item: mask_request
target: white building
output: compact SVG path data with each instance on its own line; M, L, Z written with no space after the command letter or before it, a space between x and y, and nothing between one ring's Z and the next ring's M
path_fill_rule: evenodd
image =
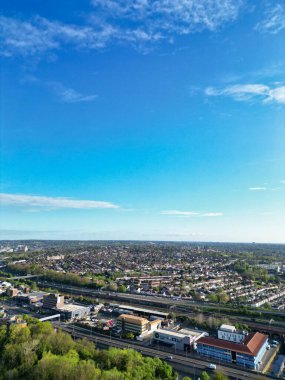
M243 341L246 335L246 333L244 332L238 332L235 327L235 326L223 324L224 325L221 325L219 330L218 331L218 339L239 343Z
M154 342L163 344L174 347L175 349L184 350L190 349L191 346L194 347L194 343L200 338L208 335L206 332L197 330L187 329L182 329L178 331L165 329L159 329L153 333L153 339Z
M28 250L28 246L20 244L20 245L17 246L16 251L19 252L28 252L29 248Z

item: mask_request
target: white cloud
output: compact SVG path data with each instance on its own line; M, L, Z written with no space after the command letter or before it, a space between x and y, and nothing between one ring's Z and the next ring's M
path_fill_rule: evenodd
M263 20L256 25L255 29L259 31L260 32L265 33L276 34L285 29L285 7L283 4L277 3L279 4L275 4L272 8L268 8L266 11L264 20Z
M276 101L274 102L285 104L285 86L280 86L270 90L269 89L268 98L264 100L268 101Z
M197 212L191 211L187 211L171 210L164 210L166 211L161 211L162 216L163 215L167 215L190 216L194 216L200 214Z
M285 180L281 180L280 182L285 184Z
M179 1L165 0L92 0L92 3L97 10L102 12L105 17L114 21L128 20L133 22L135 28L140 26L144 30L160 33L165 36L171 34L188 34L194 31L206 29L213 30L217 29L222 23L235 20L243 3L243 0L199 0L199 2L195 0L181 0Z
M0 201L1 205L14 206L45 207L43 208L58 209L66 208L73 209L95 209L99 208L110 209L116 209L120 207L112 203L103 201L85 200L79 200L70 198L62 197L58 197L36 196L32 195L16 194L0 193Z
M70 87L66 87L65 85L60 82L52 81L46 81L42 80L35 76L31 75L27 75L22 78L21 83L24 84L34 84L38 85L43 86L52 90L60 101L68 103L91 102L98 98L98 95L96 94L85 95Z
M281 104L285 104L285 86L270 87L266 85L262 84L235 84L237 85L226 86L228 87L218 89L213 87L207 87L205 90L205 94L208 96L222 96L231 97L237 101L246 101L250 100L259 99L264 103L271 102L275 102Z
M208 217L215 217L222 216L225 214L218 212L209 212L211 213L207 213L201 214L201 216Z
M215 217L222 216L225 214L218 212L210 212L204 213L193 211L189 211L171 210L164 210L166 211L161 211L161 214L164 215L178 216L185 217L199 216L202 217Z
M102 23L95 28L94 26L84 26L68 24L64 24L56 21L50 21L45 18L37 16L29 20L25 20L0 16L1 42L1 55L8 56L19 54L24 56L37 55L44 53L58 50L64 45L85 49L98 49L104 47L112 37L116 31L109 25Z
M4 56L11 56L17 54L25 56L36 55L59 50L63 46L70 46L82 49L101 49L113 43L129 44L145 52L146 45L162 40L172 42L174 37L178 35L186 35L203 30L215 31L225 23L236 20L244 0L183 0L179 1L165 0L92 0L93 9L86 17L83 25L67 24L58 21L54 21L38 16L28 19L15 18L0 16L0 29L1 33L0 54Z
M63 102L67 103L71 103L88 102L93 101L98 97L96 94L90 95L85 95L71 88L66 87L62 84L58 82L50 82L52 83L48 83L48 84L55 92L59 99Z
M265 191L268 189L265 187L251 187L247 190L254 191Z

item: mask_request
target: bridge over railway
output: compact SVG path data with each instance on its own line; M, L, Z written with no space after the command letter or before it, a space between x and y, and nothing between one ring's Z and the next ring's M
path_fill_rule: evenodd
M39 275L41 274L37 275L30 275L20 276L10 277L6 279L8 280L13 280L26 279L30 279L43 277L43 275Z

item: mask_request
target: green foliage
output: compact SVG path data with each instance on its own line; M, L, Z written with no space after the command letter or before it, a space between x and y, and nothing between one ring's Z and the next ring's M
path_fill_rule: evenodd
M216 372L214 378L214 380L228 380L228 377L224 375L224 374L220 372Z
M135 339L135 334L131 332L128 332L123 334L123 338L133 340Z
M210 380L211 379L209 375L206 371L203 371L201 374L201 380Z
M119 292L122 293L126 293L127 289L125 285L121 285L118 289Z
M75 341L67 334L60 331L55 331L52 325L48 322L40 322L31 318L27 318L28 326L12 325L8 331L4 325L0 329L0 379L7 380L127 380L174 380L175 376L171 367L166 363L157 358L144 358L138 351L112 348L108 350L98 351L92 342L85 339Z

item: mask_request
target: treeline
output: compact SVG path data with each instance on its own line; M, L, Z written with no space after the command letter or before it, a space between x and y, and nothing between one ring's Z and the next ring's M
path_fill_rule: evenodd
M85 339L74 341L69 334L60 331L56 332L50 322L41 322L27 317L28 323L26 327L19 325L11 325L8 330L5 325L0 328L0 379L7 380L119 380L153 380L157 379L174 380L176 376L171 366L157 358L144 357L134 350L124 350L113 348L101 351L97 350L92 342Z
M54 282L70 285L93 288L98 289L104 288L107 290L113 291L126 292L126 286L118 286L111 278L106 275L90 276L82 276L72 273L64 273L49 269L44 269L38 265L32 264L7 264L7 272L12 273L16 275L25 275L29 274L38 275L42 275L44 280Z

